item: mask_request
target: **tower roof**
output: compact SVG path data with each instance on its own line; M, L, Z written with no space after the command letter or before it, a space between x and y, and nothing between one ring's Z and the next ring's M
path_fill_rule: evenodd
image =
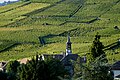
M120 61L118 61L112 65L112 70L120 70Z
M71 43L70 38L70 34L68 34L67 43Z

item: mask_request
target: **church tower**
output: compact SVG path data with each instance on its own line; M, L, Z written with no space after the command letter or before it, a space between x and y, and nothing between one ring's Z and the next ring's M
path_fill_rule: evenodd
M66 55L72 54L71 45L72 44L70 40L70 35L68 33L68 38L66 44Z

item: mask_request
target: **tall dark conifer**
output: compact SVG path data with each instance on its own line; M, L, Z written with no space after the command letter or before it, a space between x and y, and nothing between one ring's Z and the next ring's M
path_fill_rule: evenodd
M88 62L94 61L96 58L102 56L101 58L103 58L105 62L106 60L107 62L106 55L103 49L104 49L104 45L103 45L101 41L100 43L100 38L101 36L97 33L95 36L95 38L93 42L92 46L90 50L90 54L88 54Z

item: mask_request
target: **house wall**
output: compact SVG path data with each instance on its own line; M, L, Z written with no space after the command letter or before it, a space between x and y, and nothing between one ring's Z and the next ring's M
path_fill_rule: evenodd
M114 80L120 80L119 78L115 78Z
M2 67L1 69L0 67L0 71L3 71Z
M120 75L120 70L112 70L114 73L114 77L118 75Z

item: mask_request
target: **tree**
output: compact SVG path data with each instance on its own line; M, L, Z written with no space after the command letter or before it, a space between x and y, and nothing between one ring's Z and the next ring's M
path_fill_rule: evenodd
M20 63L19 62L15 60L16 61L11 61L7 64L6 68L7 72L16 73L17 73L17 69L19 65L20 67Z
M27 63L20 66L18 71L19 79L22 80L59 80L58 76L59 78L59 76L64 77L65 73L65 71L64 67L60 61L55 59L49 59L45 61L41 59L38 60L38 56L37 55L36 59L33 59L27 62Z
M29 0L22 0L20 1L26 2L27 1L31 1Z
M19 68L18 67L18 71L19 79L22 80L37 80L35 79L36 71L35 73L36 69L35 71L36 67L36 63L35 59L31 59L33 60L29 61L25 64L21 64Z
M67 70L66 72L65 68L60 60L55 59L51 58L53 59L48 59L46 62L46 63L48 67L49 80L61 80L57 77L63 77L64 79L64 75L67 75Z
M17 70L20 65L20 63L19 62L15 60L16 61L11 61L7 64L6 68L8 76L8 80L16 80L17 76Z
M108 66L110 65L104 62L103 63L104 58L103 60L101 55L100 57L98 57L92 62L88 65L86 64L78 64L80 69L79 73L75 73L80 76L76 78L80 80L114 80L114 75L112 71L110 71L111 67L112 66Z
M100 57L95 60L95 61L90 63L88 67L88 64L87 66L83 66L83 76L82 74L83 80L114 80L113 74L110 70L110 67L107 63L103 62L104 58L102 61L102 56L100 56Z
M7 80L7 74L4 72L0 71L0 80Z
M95 58L100 57L102 54L104 58L106 55L104 51L103 52L104 46L102 43L101 41L100 43L100 37L102 36L98 35L98 32L95 36L95 38L93 42L92 47L91 46L90 52L87 56L88 60L88 63L95 60ZM106 59L106 61L107 61L107 60Z
M80 70L76 72L79 73L76 75L80 77L77 78L84 80L112 80L114 79L113 74L110 70L110 66L108 65L105 53L103 50L104 47L100 41L100 35L96 34L98 35L95 35L95 39L94 40L91 48L91 52L87 55L87 58L88 64L82 64L78 63L80 69L78 69Z

